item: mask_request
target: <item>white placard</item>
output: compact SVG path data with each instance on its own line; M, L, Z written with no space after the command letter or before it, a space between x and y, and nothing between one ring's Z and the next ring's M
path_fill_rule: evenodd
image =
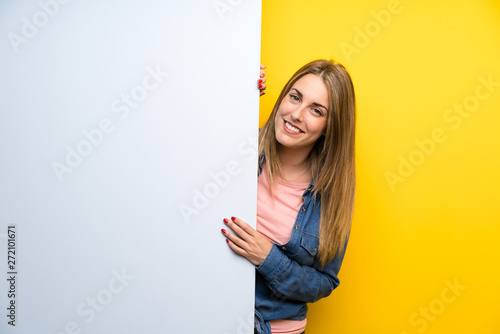
M42 0L38 1L4 2L0 5L0 151L0 278L1 333L93 333L149 333L253 333L254 267L229 249L220 232L225 217L238 216L255 226L258 117L258 91L255 84L259 74L261 1L97 1Z

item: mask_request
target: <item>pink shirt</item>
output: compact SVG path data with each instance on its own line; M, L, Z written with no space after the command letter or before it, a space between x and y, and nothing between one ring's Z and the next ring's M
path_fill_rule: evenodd
M278 244L286 244L290 239L293 228L300 208L303 203L302 195L310 183L296 183L290 182L277 178L273 190L274 198L271 196L270 187L266 170L264 164L262 172L258 179L257 212L257 230L266 236L272 242ZM273 334L301 334L305 329L307 319L301 321L289 320L275 320L270 322L271 328Z

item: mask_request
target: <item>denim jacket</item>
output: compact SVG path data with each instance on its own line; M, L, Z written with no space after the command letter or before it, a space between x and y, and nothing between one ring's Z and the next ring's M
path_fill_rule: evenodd
M274 244L263 263L256 267L255 308L255 332L261 334L271 334L269 321L278 319L301 320L306 319L307 303L314 302L329 295L340 284L337 276L341 266L345 251L338 253L331 262L322 267L317 256L319 240L320 195L310 192L314 184L314 179L303 194L304 203L299 210L295 224L289 241L282 245ZM263 157L260 158L259 174L262 168Z

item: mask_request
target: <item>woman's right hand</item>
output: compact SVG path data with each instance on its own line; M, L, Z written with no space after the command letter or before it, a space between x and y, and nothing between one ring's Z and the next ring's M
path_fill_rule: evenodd
M266 79L264 69L267 67L261 64L260 67L260 77L258 81L258 88L260 91L260 96L264 95L265 94L264 90L266 89L266 83L265 85Z

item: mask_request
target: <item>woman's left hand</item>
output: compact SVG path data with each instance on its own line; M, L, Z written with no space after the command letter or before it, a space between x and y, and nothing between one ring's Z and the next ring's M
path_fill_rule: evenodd
M249 260L253 264L257 266L261 265L272 248L272 242L268 240L265 236L240 219L235 217L231 217L232 220L224 219L225 224L234 231L235 234L232 233L223 229L221 230L226 239L228 244L233 251Z
M266 79L266 75L264 71L264 70L267 67L261 64L260 67L260 77L258 80L258 88L260 92L260 96L264 95L265 94L266 84L265 85Z

